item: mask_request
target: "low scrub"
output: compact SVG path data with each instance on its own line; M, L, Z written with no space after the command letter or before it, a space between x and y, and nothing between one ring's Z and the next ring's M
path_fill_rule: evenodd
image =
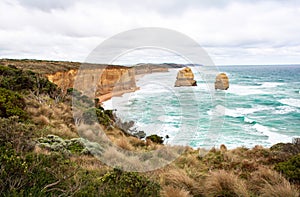
M107 173L102 177L101 178L101 183L102 183L100 196L110 196L131 197L129 196L135 197L154 196L158 196L160 191L160 186L146 177L136 172L124 172L120 170L116 169L114 169L114 170Z
M284 162L281 162L275 165L275 169L280 172L284 174L289 180L293 181L300 182L300 154L299 154Z
M25 106L25 102L23 98L20 94L13 92L13 91L2 88L0 88L0 117L8 118L9 117L13 116L17 116L21 119L19 120L23 120L27 119L27 114L24 110Z

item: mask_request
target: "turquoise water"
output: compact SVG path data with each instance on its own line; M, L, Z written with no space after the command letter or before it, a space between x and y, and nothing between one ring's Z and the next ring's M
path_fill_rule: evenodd
M117 109L117 113L122 119L135 121L138 129L143 130L148 134L157 134L161 136L170 136L164 142L168 144L176 144L189 145L195 148L217 146L224 144L230 148L241 146L252 147L258 144L269 147L273 144L280 142L291 142L293 137L300 137L300 65L284 65L280 66L226 66L218 67L219 72L224 72L230 77L230 88L226 91L211 91L208 87L206 81L201 78L202 67L193 68L198 87L174 87L176 76L178 69L172 69L166 73L158 73L146 75L137 81L140 90L133 93L126 94L121 97L115 97L111 100L105 103L105 107Z

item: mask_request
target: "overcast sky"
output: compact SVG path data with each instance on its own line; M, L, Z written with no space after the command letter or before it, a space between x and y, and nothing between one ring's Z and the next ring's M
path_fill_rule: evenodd
M145 27L162 27L178 31L197 41L208 53L214 62L219 65L230 64L295 64L300 63L300 1L294 0L237 0L142 0L111 0L107 1L101 0L0 0L0 58L26 58L75 61L84 61L91 51L103 41L114 35L131 29ZM158 62L176 62L181 61L163 52L140 51L128 54L118 60L117 63Z

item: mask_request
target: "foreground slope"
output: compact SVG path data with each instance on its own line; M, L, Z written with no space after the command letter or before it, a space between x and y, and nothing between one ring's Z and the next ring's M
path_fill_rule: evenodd
M296 139L294 143L273 145L270 149L259 146L250 149L241 147L228 151L225 146L207 151L200 149L196 150L186 147L184 153L173 162L163 168L150 172L139 173L135 172L125 172L120 169L113 169L96 159L91 153L93 145L87 146L78 135L72 114L71 97L75 90L63 91L39 73L29 71L31 67L26 68L12 65L0 66L0 162L1 166L0 175L0 193L4 196L124 196L299 196L300 174L300 143ZM99 111L97 118L106 134L115 144L124 149L135 151L149 151L163 147L156 138L149 138L145 142L127 132L126 125L117 122L111 111L105 110L91 99L76 91L83 105L96 106L89 109ZM71 67L67 62L65 67Z

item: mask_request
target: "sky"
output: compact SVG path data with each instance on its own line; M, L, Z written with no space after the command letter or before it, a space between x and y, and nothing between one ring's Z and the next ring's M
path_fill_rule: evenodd
M101 0L0 0L0 58L63 60L84 62L90 53L104 41L115 35L135 28L154 27L166 28L180 32L196 41L208 54L216 65L240 65L263 64L300 64L300 1L294 0L188 0L111 0L107 1ZM181 58L170 52L159 50L137 50L121 56L116 62L120 64L126 64L146 62L160 63L165 62L181 63Z

